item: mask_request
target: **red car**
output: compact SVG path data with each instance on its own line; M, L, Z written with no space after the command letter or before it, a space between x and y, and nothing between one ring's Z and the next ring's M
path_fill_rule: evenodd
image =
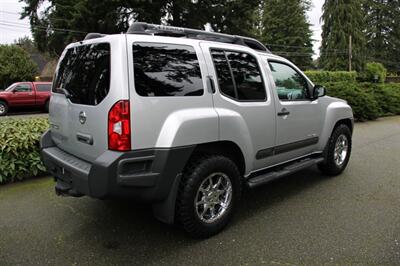
M15 107L31 107L40 108L48 112L49 101L51 93L51 82L17 82L8 87L5 91L0 91L0 116L6 115L9 109Z

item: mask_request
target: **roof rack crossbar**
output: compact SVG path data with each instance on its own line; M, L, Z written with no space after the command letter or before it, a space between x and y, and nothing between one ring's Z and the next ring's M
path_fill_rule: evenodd
M151 24L140 22L134 22L129 28L127 32L129 34L161 35L179 37L184 37L194 39L207 40L219 42L236 44L240 45L247 46L253 49L268 52L270 52L262 43L255 39L251 38L234 35L230 35L221 33L209 32L201 30L170 26Z

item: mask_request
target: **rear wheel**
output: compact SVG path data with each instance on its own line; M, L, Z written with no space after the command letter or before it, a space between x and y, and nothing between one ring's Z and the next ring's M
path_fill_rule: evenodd
M342 124L335 128L335 129L330 137L326 152L326 157L324 162L318 165L319 169L325 174L333 176L338 175L343 172L347 165L350 157L352 145L351 135L351 131L348 126Z
M228 223L231 219L241 194L241 189L240 174L236 165L229 159L223 156L217 155L206 156L198 157L190 161L184 173L177 200L176 211L177 219L187 233L194 237L209 237L221 231Z
M6 102L2 101L0 101L0 116L3 116L7 114L8 110L8 106Z

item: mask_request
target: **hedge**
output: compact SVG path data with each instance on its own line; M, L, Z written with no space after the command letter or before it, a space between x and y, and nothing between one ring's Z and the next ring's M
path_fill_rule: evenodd
M324 85L327 89L327 94L330 96L341 98L347 101L353 110L355 119L359 121L373 120L379 117L389 115L396 115L400 114L400 84L378 84L349 82L336 82L334 83L325 83Z
M357 78L357 72L339 71L306 71L304 72L311 81L316 84L320 84L330 82L355 82Z
M33 118L29 119L0 119L0 184L2 183L11 182L43 174L46 170L40 159L39 142L41 134L48 128L48 123L47 118Z

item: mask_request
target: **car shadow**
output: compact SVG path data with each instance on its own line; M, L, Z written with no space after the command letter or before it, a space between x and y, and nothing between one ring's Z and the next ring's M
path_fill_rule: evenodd
M214 244L225 238L231 228L253 217L277 203L288 199L325 180L316 169L307 169L290 176L285 177L258 188L244 191L241 203L238 207L238 214L227 229L213 238L203 240L191 239L177 226L166 225L156 220L152 214L151 206L127 200L94 200L90 205L90 209L85 207L87 212L85 215L90 219L85 219L79 228L75 229L72 238L77 238L85 242L84 246L91 246L95 253L108 254L113 257L112 262L116 264L126 264L133 258L137 264L148 264L167 259L174 254L180 254L177 250L199 245Z

